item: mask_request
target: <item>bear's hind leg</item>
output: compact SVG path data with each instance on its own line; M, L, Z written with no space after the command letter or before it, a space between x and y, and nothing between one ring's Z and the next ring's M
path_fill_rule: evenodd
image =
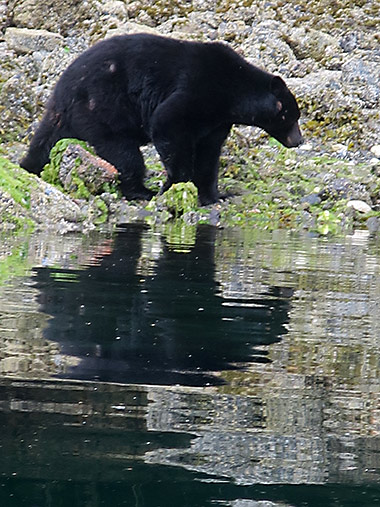
M59 115L54 109L50 109L43 117L32 139L27 153L20 163L20 166L32 173L39 175L41 172L45 164L49 162L50 151L58 140L69 135L61 124Z

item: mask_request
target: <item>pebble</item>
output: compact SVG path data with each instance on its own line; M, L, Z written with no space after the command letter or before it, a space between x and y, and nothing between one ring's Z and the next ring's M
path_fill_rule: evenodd
M299 148L299 150L306 151L311 151L313 149L313 145L310 143L306 143L302 144Z
M359 200L351 200L347 202L347 206L348 208L352 208L357 211L363 213L369 213L372 209L368 204L363 201Z
M380 158L380 144L378 145L374 145L370 150L373 155L377 158Z

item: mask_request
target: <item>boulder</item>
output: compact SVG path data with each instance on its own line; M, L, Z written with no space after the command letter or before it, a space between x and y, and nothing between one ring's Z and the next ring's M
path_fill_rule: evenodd
M13 50L17 53L31 53L37 51L42 51L51 52L58 46L62 46L64 39L60 34L55 33L44 30L11 27L6 29L4 38L7 43L9 48Z

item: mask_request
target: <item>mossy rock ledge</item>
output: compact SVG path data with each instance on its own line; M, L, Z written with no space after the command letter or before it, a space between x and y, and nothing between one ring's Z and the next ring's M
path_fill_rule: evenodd
M0 230L7 230L44 229L50 228L63 232L75 230L82 230L87 217L76 202L57 188L34 175L29 173L4 157L0 157Z

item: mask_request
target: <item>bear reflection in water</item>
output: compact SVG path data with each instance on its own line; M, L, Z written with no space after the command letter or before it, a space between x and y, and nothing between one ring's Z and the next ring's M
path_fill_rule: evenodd
M216 228L200 225L195 246L186 253L179 253L165 245L161 255L148 275L141 275L137 268L140 259L142 236L148 232L141 225L131 225L116 235L113 249L97 265L74 271L50 268L35 268L35 277L40 293L41 310L53 316L45 332L45 337L60 344L62 354L79 358L77 366L69 368L67 376L73 378L135 383L203 385L207 382L216 383L216 379L211 373L239 367L239 363L255 361L268 361L265 351L254 348L279 341L286 332L292 289L281 287L265 287L264 293L257 294L257 298L242 294L240 299L223 298L220 285L215 279L214 249ZM69 281L68 273L75 282Z

